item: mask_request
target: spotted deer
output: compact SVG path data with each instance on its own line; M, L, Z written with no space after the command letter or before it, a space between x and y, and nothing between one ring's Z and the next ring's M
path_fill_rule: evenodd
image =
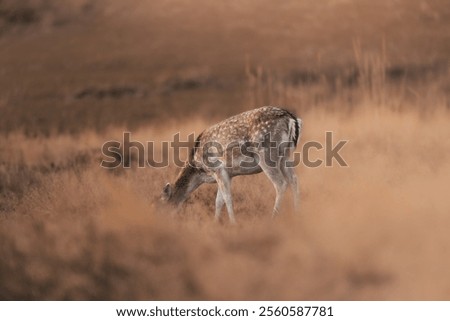
M273 184L276 191L276 197L272 215L274 216L278 213L283 196L288 186L292 188L294 196L294 205L297 211L299 200L299 193L296 174L294 168L287 165L287 160L296 146L301 135L302 121L289 111L275 107L266 106L248 111L234 116L216 124L205 130L196 138L194 146L190 152L188 160L180 172L173 186L167 183L162 192L161 199L176 205L182 204L189 196L195 190L203 183L217 183L218 187L215 205L215 220L219 219L223 207L225 203L230 221L234 224L235 220L232 202L231 185L231 178L240 175L250 175L264 172Z

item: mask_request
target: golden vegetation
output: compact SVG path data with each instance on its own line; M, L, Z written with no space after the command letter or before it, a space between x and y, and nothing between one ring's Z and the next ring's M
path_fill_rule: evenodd
M450 180L449 74L445 39L449 37L445 2L383 1L376 4L366 1L325 1L322 9L314 2L287 2L277 9L269 0L264 7L256 1L221 6L200 0L195 8L181 1L138 2L125 8L117 1L109 1L109 8L73 0L71 12L62 12L53 1L25 1L26 10L39 10L29 22L11 24L10 3L1 11L0 133L0 299L236 299L271 300L450 299L447 254L450 246L448 189ZM292 213L291 201L287 199L278 219L270 220L275 193L264 175L236 178L233 189L237 226L229 225L224 211L222 224L213 223L215 186L201 186L179 214L157 201L164 182L173 180L177 169L100 169L101 145L108 140L120 140L124 130L131 130L134 140L168 141L179 130L184 137L236 112L263 104L283 104L303 118L305 126L301 144L313 140L324 143L326 131L334 131L334 138L350 140L341 152L350 167L297 168L302 194L301 213ZM407 42L399 36L407 27L419 29ZM427 50L410 48L426 43L431 36L434 41ZM224 41L205 53L219 34ZM372 28L359 28L364 18ZM325 44L331 39L334 50L328 51ZM91 15L97 19L83 20L82 15ZM141 40L148 31L152 39ZM63 16L65 23L52 23ZM323 158L323 150L312 155ZM279 19L262 19L279 14ZM305 46L316 53L311 57ZM254 16L254 8L262 11Z

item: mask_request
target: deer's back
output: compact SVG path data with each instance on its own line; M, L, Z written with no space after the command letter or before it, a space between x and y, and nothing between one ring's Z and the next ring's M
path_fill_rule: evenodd
M239 142L252 141L257 142L262 141L266 134L276 135L278 133L287 131L289 127L289 119L297 120L292 114L285 110L280 108L267 106L248 111L231 117L208 128L197 138L197 147L201 147L208 142L217 142L223 144L228 144L234 142Z

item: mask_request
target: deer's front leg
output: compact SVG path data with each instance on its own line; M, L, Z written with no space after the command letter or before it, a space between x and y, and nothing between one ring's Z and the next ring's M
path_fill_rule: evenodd
M218 188L216 197L216 201L215 206L216 206L215 211L215 220L218 221L220 217L221 212L224 204L224 200L222 194L220 190L220 188Z
M222 195L223 200L226 205L229 218L231 223L235 223L234 211L233 211L231 191L231 180L227 172L223 169L219 169L214 175L218 185L218 190ZM216 209L217 211L217 206Z

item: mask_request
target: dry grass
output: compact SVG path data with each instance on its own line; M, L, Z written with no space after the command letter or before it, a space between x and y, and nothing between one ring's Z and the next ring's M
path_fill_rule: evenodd
M278 220L269 220L274 193L267 179L262 175L235 179L234 191L238 226L230 226L224 216L223 225L212 222L215 186L202 186L192 197L181 213L177 214L157 201L163 183L175 173L151 168L128 170L117 176L99 167L94 156L90 165L70 167L43 175L33 187L29 188L13 212L3 214L0 237L2 246L0 273L3 299L285 299L289 300L318 299L448 299L450 292L446 253L450 244L447 190L450 179L450 147L446 138L450 133L447 123L448 111L438 110L424 117L416 112L395 112L380 107L346 116L312 111L303 116L306 125L304 140L324 141L324 132L332 129L338 139L351 139L342 154L351 167L299 168L303 199L301 213L294 214L288 201ZM26 169L37 165L47 146L23 138L15 148L27 157ZM86 148L102 139L91 133L74 140L67 140L56 150L77 149L79 139L84 140ZM150 128L141 132L157 140L170 136L173 128L156 131ZM69 158L58 162L59 166L70 163ZM65 139L57 136L52 143L58 142ZM23 181L19 175L17 185Z
M70 10L51 0L29 0L16 7L15 1L0 1L0 289L0 299L145 299L360 300L450 300L449 253L450 206L447 197L450 179L450 156L448 40L448 5L443 1L416 2L412 1L325 1L319 5L310 1L287 1L281 6L251 0L219 6L202 0L193 5L184 1L135 1L132 5L113 0L95 2L80 0L67 1ZM334 131L334 138L350 140L341 153L350 167L298 168L302 198L301 213L293 213L289 197L277 220L269 219L276 193L264 175L235 178L232 189L238 226L229 225L225 213L221 225L213 222L215 186L201 186L179 214L158 201L163 184L174 179L176 169L137 168L114 170L100 169L102 143L108 140L121 140L123 131L132 131L133 140L167 141L179 130L185 137L228 115L263 104L286 105L304 119L303 143L313 140L324 143L326 131Z

